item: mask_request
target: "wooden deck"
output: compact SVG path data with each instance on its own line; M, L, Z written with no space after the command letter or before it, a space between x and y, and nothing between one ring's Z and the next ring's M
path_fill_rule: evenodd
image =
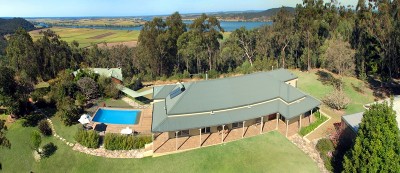
M255 136L260 134L261 130L261 124L252 124L254 125L246 126L243 128L230 129L228 133L223 133L219 132L203 134L202 133L200 142L200 135L186 136L185 137L171 138L168 137L168 131L160 134L156 134L153 143L153 149L155 154L163 154L176 152L188 150L203 147L221 144L224 142L228 142L238 140L243 138ZM271 120L263 123L262 134L270 131L277 130L283 135L286 136L286 125L284 121L280 120L279 121L278 129L276 129L276 119ZM299 121L295 121L288 125L288 136L291 136L295 134L299 131ZM309 125L313 120L308 117L306 117L301 120L302 127Z

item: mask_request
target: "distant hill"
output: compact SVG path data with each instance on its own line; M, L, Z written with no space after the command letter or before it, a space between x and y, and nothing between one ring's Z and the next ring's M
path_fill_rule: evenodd
M206 14L215 16L221 20L228 21L268 21L272 20L272 17L276 15L279 11L280 9L283 8L291 13L295 13L295 8L289 7L280 7L282 8L275 8L270 9L262 11L248 10L250 11L241 11L221 12L214 12L208 13ZM202 14L183 14L183 19L189 20L194 19L201 15Z
M0 36L3 36L7 34L11 34L15 32L16 28L17 30L19 26L20 27L24 28L26 31L30 31L34 29L35 29L34 25L26 20L22 18L18 18L6 19L0 18Z
M221 19L230 19L228 18L241 20L260 21L266 21L271 20L271 18L277 14L281 8L274 8L259 12L251 12L235 13L219 15L215 15L221 17ZM281 7L283 8L291 13L295 13L295 9L291 7Z

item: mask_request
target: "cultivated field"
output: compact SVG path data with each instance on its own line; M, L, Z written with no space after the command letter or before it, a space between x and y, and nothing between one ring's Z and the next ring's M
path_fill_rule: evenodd
M79 43L80 47L87 47L93 44L97 44L106 42L107 43L113 43L113 45L120 42L128 42L127 46L136 45L131 42L136 42L138 38L140 31L112 30L95 29L81 28L72 28L54 27L50 29L54 31L61 37L61 39L66 41L70 43L75 40ZM29 32L33 39L36 40L42 36L38 33L42 30L35 30L30 32ZM120 43L123 44L125 43Z

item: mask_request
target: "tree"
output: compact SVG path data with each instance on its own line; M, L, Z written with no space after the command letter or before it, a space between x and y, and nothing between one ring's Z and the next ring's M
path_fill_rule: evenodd
M221 33L222 32L224 32L223 28L220 26L220 22L218 20L215 16L207 16L206 14L202 14L200 17L196 18L193 22L189 27L192 30L194 35L201 38L201 45L197 45L202 48L205 53L203 54L207 56L208 62L209 70L213 70L213 56L214 58L216 52L218 51L220 46L219 42L223 37Z
M7 127L5 126L5 122L4 120L0 120L0 145L1 149L3 147L10 149L11 148L11 144L9 140L6 138L5 134L7 130ZM1 162L0 164L0 170L2 169Z
M355 68L355 61L354 59L355 51L351 48L349 43L336 38L333 38L326 41L328 47L324 55L327 69L340 75L347 75L351 76L354 72Z
M5 134L7 130L7 126L5 126L5 122L4 120L0 120L0 147L11 148L11 144L9 140L6 138Z
M15 71L20 72L25 72L32 80L36 80L36 77L39 72L38 69L38 62L35 48L31 36L24 29L20 28L16 30L15 34L11 35L10 39L8 40L8 44L6 49L6 53L9 64Z
M87 77L83 77L83 78L77 81L77 84L81 91L86 97L88 100L97 98L99 94L98 86L96 82L91 78Z
M257 30L247 30L243 27L239 28L241 29L237 29L231 34L230 39L231 39L235 40L237 45L241 50L241 57L246 57L246 58L249 62L251 66L253 66L253 62L256 54L256 46L257 34Z
M71 49L66 41L61 40L59 36L55 32L51 30L47 30L45 31L41 31L42 37L38 39L35 43L37 49L38 59L38 64L40 75L44 80L52 79L52 78L56 77L59 72L63 70L68 69L73 66L80 64L80 62L74 62L74 61Z
M292 14L284 8L282 7L273 20L274 24L273 26L274 28L275 33L274 40L277 46L279 47L280 51L281 63L282 63L281 67L285 68L285 66L286 48L288 47L291 40L294 34L294 29L293 20L294 18Z
M363 118L360 125L354 145L350 152L345 156L344 163L344 172L398 172L400 169L400 132L396 120L396 114L392 108L392 104L390 105L386 102L379 104L374 104L363 114Z
M333 92L328 94L324 97L322 101L327 105L332 108L338 110L340 110L345 109L350 102L351 101L346 95L342 89L339 89L335 88Z
M79 116L80 118L80 113L82 113L82 109L79 107L75 105L75 101L71 98L66 97L63 101L59 102L57 102L57 109L56 116L59 116L62 121L66 126L70 126L78 122Z

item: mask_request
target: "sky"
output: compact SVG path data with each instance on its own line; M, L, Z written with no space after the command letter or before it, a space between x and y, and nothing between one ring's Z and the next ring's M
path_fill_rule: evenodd
M266 10L271 8L275 8L283 6L295 7L297 3L302 3L302 0L0 0L0 17L70 17L93 16L135 16L158 15L162 15L171 14L176 11L180 12L181 14L192 13L214 12L227 11L261 10ZM357 0L338 0L346 5L356 5Z

